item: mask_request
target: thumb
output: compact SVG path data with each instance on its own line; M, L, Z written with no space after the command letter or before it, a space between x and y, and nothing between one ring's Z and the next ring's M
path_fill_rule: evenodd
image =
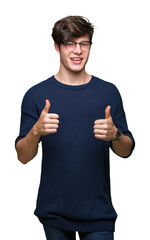
M107 106L105 110L105 119L107 119L111 117L111 113L110 112L111 106Z
M50 108L50 101L48 100L46 100L45 106L43 110L45 113L48 113Z

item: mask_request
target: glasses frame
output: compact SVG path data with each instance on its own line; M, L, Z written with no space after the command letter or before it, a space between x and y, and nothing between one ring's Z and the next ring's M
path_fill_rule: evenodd
M79 44L81 49L83 50L81 51L87 51L88 49L88 48L85 50L82 49L83 46L81 45L84 43L89 43L90 44L89 48L92 44L92 42L88 41L77 42L73 41L67 41L69 42L64 42L62 43L66 46L67 51L71 52L74 51L77 45L78 44ZM74 43L75 45L73 50L68 50L67 46L68 47L70 46L66 45L69 43Z

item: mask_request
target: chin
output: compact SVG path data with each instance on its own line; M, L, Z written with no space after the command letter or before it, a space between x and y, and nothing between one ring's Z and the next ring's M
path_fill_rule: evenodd
M82 69L78 70L76 69L72 69L71 72L74 73L80 73L84 70Z
M80 73L82 70L83 72L84 67L85 66L81 67L73 67L69 69L73 72Z

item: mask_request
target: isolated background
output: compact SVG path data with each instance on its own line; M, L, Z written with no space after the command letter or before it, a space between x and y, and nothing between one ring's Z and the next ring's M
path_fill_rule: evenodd
M122 96L129 127L135 137L136 143L136 147L132 156L127 159L122 159L111 153L111 176L112 198L114 206L118 214L116 225L115 240L133 240L150 239L149 225L150 205L149 182L150 184L149 129L149 110L150 96L149 92L150 68L150 9L148 0L125 0L83 1L79 0L73 1L28 0L24 1L16 0L13 1L7 0L0 3L0 94L0 131L1 135L0 140L0 215L0 238L4 240L12 239L19 240L25 240L29 239L44 240L45 238L43 229L37 218L32 214L35 208L36 200L40 177L41 157L41 146L38 155L33 161L24 166L18 161L14 146L14 142L19 132L21 102L24 94L29 88L37 83L46 79L52 75L57 73L59 65L59 60L58 53L55 52L51 35L51 30L55 22L62 17L69 15L82 15L88 18L95 26L95 32L89 61L87 65L87 70L89 73L111 82L117 86Z

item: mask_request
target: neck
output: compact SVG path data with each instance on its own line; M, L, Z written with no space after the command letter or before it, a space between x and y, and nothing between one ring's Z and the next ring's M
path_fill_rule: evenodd
M61 82L65 84L72 85L81 85L89 82L91 78L91 75L90 75L84 71L78 72L60 71L62 70L60 69L58 73L55 76L56 79Z

